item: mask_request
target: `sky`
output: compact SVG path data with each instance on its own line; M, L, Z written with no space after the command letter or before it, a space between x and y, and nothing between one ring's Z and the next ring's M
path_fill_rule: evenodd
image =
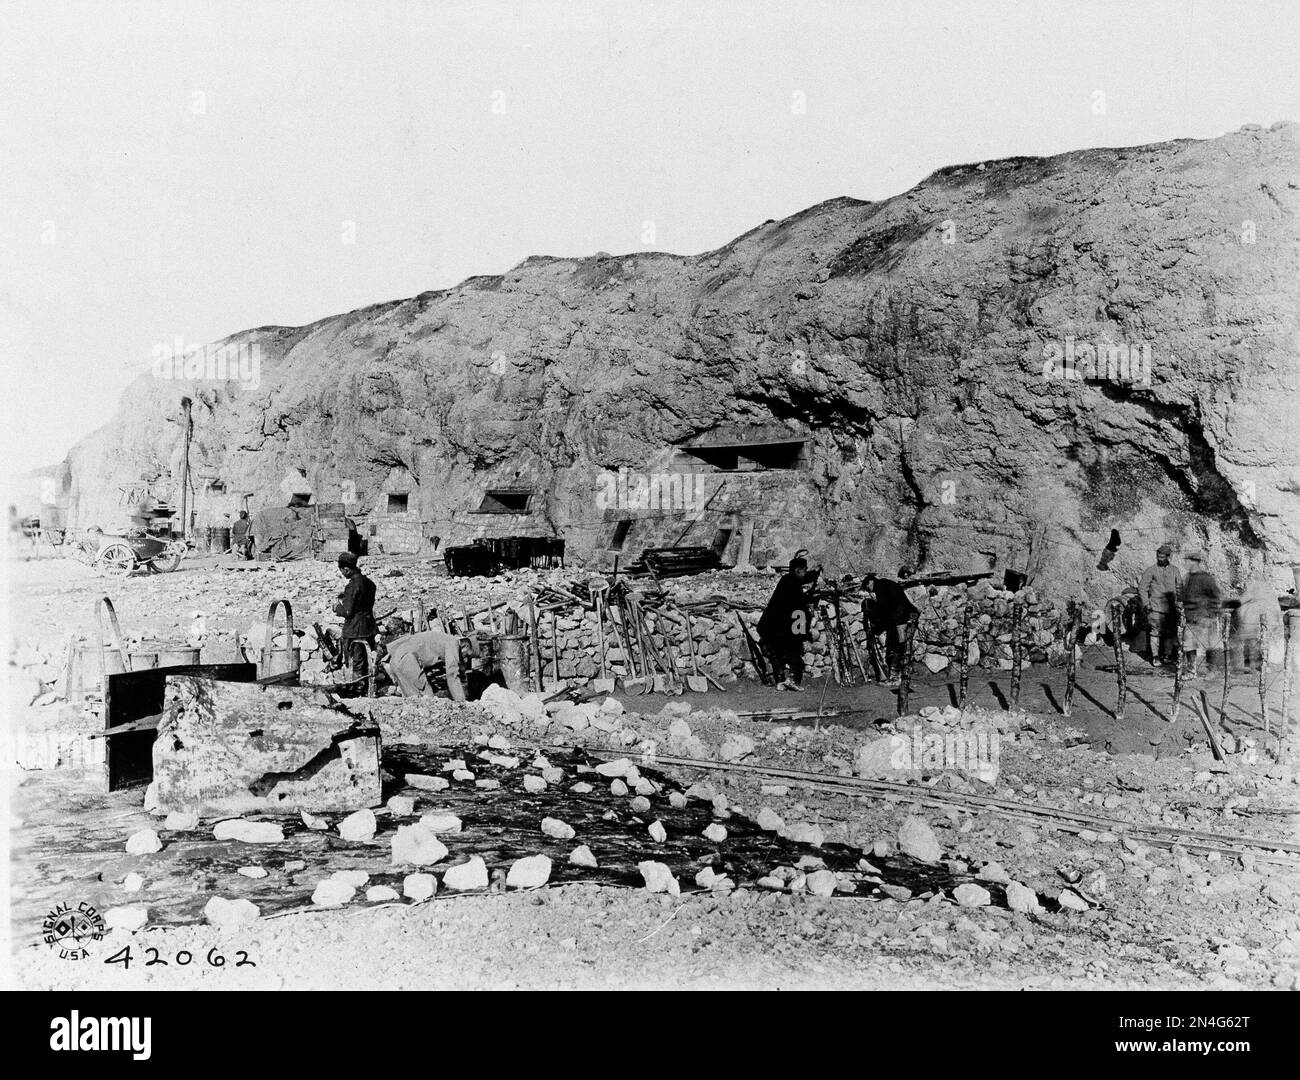
M926 0L510 3L396 0L122 3L0 2L0 355L5 366L5 472L56 463L76 440L109 420L128 381L148 368L157 345L205 343L257 325L293 325L507 270L528 256L659 250L688 254L711 249L759 224L843 194L873 200L900 193L942 165L1220 135L1246 124L1300 118L1300 3L1195 0L950 3Z

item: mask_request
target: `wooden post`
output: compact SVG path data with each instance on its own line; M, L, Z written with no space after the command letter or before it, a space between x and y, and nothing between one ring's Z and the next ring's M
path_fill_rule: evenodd
M1267 620L1262 614L1259 618L1259 657L1258 692L1261 710L1261 716L1266 739L1271 735L1271 729L1266 697L1266 673L1268 652L1267 629Z
M1293 644L1295 636L1292 617L1295 613L1294 609L1283 613L1282 631L1284 638L1281 711L1279 729L1279 761L1285 756L1287 739L1291 729L1290 703L1293 663Z
M863 603L863 624L869 659L872 667L874 679L878 684L889 677L881 657L875 628L868 613L867 605Z
M557 612L551 611L551 632L552 642L554 679L559 681L560 677L559 661L560 657L558 642L558 634L557 625L558 621Z
M600 678L604 681L607 677L607 672L605 652L604 622L603 618L601 594L598 590L595 594L595 610L597 625L599 665Z
M1066 656L1066 683L1062 703L1062 714L1070 717L1077 676L1077 656L1079 608L1076 601L1070 600L1067 605Z
M1230 671L1229 639L1232 613L1224 611L1219 616L1219 626L1222 643L1223 682L1220 711L1220 724L1226 726L1227 719L1226 708L1229 691Z
M911 689L911 676L913 644L916 630L919 619L919 613L914 613L908 620L903 649L902 667L898 701L898 715L905 715L908 707Z
M534 596L530 594L528 599L529 629L530 646L533 656L533 663L532 678L534 691L540 693L542 689L542 662L537 625L537 619Z
M1110 604L1114 655L1116 667L1117 689L1117 700L1115 716L1118 721L1124 721L1127 692L1125 659L1123 644L1123 627L1122 608L1119 600L1112 600Z
M844 680L840 673L836 649L836 645L832 621L828 613L821 603L817 603L817 609L823 623L826 640L828 671L833 674L838 685L844 685Z
M962 618L959 668L958 708L964 707L967 698L969 678L970 624L969 598L965 598L962 605Z
M1171 711L1171 724L1177 722L1180 707L1183 684L1184 651L1185 633L1185 614L1182 600L1176 599L1173 614L1175 621L1174 633L1176 654L1175 659L1173 697Z
M1012 604L1011 640L1012 662L1010 696L1010 708L1018 708L1019 702L1022 675L1023 653L1021 637L1021 627L1023 615L1023 608L1021 603L1017 601Z

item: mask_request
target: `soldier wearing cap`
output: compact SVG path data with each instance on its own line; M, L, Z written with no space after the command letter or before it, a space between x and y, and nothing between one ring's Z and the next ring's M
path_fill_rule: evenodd
M1139 598L1145 613L1151 662L1156 667L1160 667L1174 655L1176 630L1174 617L1175 602L1182 585L1182 575L1169 561L1173 550L1169 544L1162 544L1156 550L1156 563L1145 571L1139 583Z
M363 679L369 674L365 644L373 648L378 629L374 616L376 590L373 582L359 570L357 556L351 552L342 552L338 558L338 567L346 582L333 611L345 621L340 635L344 664L350 664L354 679Z

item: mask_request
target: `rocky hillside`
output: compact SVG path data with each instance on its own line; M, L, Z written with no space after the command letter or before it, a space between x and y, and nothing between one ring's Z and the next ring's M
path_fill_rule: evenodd
M677 535L686 516L609 500L608 475L703 469L708 511L687 542L710 542L716 524L753 524L755 561L781 560L803 546L832 568L1024 568L1047 580L1112 589L1141 570L1159 541L1206 548L1229 580L1247 566L1290 564L1300 550L1300 471L1294 425L1300 414L1300 184L1294 123L1217 138L951 166L883 203L840 198L758 227L717 250L689 257L650 252L576 259L533 257L506 273L292 328L260 327L223 344L261 349L258 381L141 379L111 424L77 446L68 458L74 524L88 525L112 512L122 485L176 469L180 394L194 397L194 476L254 494L250 506L282 504L286 471L298 469L319 501L341 501L384 521L387 491L410 494L391 514L447 541L491 531L567 535L572 552L604 551L619 517L637 519L625 550ZM755 453L739 471L712 472L717 456L674 453L682 444L732 446L776 438L806 439L797 467ZM474 515L487 488L532 490L527 517ZM1112 527L1125 539L1109 574L1092 569Z

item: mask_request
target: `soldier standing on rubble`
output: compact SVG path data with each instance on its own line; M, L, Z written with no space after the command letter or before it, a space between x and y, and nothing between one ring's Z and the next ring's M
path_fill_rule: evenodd
M1176 629L1173 617L1176 597L1182 587L1182 574L1169 563L1173 548L1168 544L1162 544L1156 550L1156 563L1145 571L1139 583L1139 600L1144 612L1148 634L1150 658L1153 667L1160 667L1175 650Z
M338 567L346 582L333 611L344 620L341 636L341 649L344 665L350 664L354 680L368 676L368 665L365 645L374 646L378 628L374 616L374 606L376 591L374 583L359 570L357 556L351 552L343 552L338 557Z
M806 559L797 553L789 565L788 572L780 579L757 625L760 642L771 660L777 689L800 692L804 669L803 648L811 633L812 617L806 588L812 588L821 570L809 573ZM789 678L782 678L787 666L790 672Z

